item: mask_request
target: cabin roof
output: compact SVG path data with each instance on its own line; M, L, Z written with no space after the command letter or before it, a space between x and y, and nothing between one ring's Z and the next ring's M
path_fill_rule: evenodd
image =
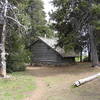
M74 50L71 50L67 52L66 53L64 49L58 46L56 46L58 41L58 38L51 38L53 39L50 38L38 37L39 38L35 41L41 40L43 42L51 48L58 53L63 57L74 57L79 55L75 53ZM31 47L33 45L32 43Z
M63 57L74 57L78 55L73 51L75 50L69 50L71 51L65 52L65 50L64 49L58 46L56 46L58 42L58 38L51 38L53 39L48 38L38 37L39 39L43 41L43 42L49 46L57 52Z

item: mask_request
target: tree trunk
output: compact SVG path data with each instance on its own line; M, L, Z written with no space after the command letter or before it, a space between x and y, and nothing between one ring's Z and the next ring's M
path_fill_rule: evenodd
M92 52L88 51L88 62L92 61L91 60L91 53Z
M1 65L0 63L1 67L1 70L0 68L1 72L1 75L4 77L6 77L6 57L5 46L6 32L6 22L7 8L8 0L5 0L4 5L5 3L4 7L3 11L4 9L4 16L3 14L4 20L4 22L1 36L1 49L0 47L1 51L1 63L0 61Z
M91 62L91 55L90 44L90 40L88 43L88 62Z
M100 73L99 73L97 74L96 74L92 76L82 79L79 80L74 83L74 86L78 86L76 87L80 86L80 85L93 80L96 78L100 77Z
M91 51L90 49L91 53L91 57L92 67L99 66L99 63L97 51L95 40L93 33L93 29L94 30L92 25L88 25L90 26L88 27L89 29L89 33L90 43L90 47Z
M80 52L80 62L82 62L82 49Z

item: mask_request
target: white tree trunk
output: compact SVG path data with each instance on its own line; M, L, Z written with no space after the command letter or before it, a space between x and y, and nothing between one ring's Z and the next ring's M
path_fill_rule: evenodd
M2 31L1 40L1 75L4 77L6 77L6 55L5 46L6 32L6 22L7 8L8 0L5 0L4 5L4 17L3 15L4 19L4 22Z
M100 77L100 73L96 74L92 76L82 79L79 80L74 83L74 86L78 86L77 87L85 83L95 79L96 78Z
M1 12L1 16L2 14L4 21L3 19L2 30L1 37L0 50L0 56L1 54L0 61L0 73L3 77L8 78L8 76L6 74L6 54L5 47L6 35L6 31L7 19L10 19L17 23L18 25L22 27L26 30L27 30L26 27L19 22L18 19L15 19L17 18L15 12L14 15L15 13L15 18L9 17L11 16L7 16L7 10L10 9L8 10L13 10L16 8L12 7L14 6L8 7L9 2L8 4L8 0L3 0L1 1L0 2L1 5L2 3L3 7L2 6L3 11L2 9L3 15Z

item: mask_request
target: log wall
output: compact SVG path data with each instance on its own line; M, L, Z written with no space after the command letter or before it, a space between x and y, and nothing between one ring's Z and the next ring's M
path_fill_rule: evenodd
M70 57L64 58L58 53L46 44L42 41L40 40L37 41L37 42L33 44L31 48L32 54L32 63L37 63L52 64L57 64L57 65L66 63L70 63L75 62L75 57Z

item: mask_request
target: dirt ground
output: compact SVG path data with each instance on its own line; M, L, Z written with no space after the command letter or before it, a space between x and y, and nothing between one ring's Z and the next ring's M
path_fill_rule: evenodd
M28 67L27 72L27 73L32 75L36 77L37 83L37 87L36 91L33 92L31 97L26 99L27 100L100 100L100 78L96 79L81 86L77 88L73 88L72 84L76 81L82 78L86 78L87 77L95 74L99 72L100 72L100 68L92 68L89 63L84 63L79 64L70 66L58 67L46 67L48 66L42 67Z

